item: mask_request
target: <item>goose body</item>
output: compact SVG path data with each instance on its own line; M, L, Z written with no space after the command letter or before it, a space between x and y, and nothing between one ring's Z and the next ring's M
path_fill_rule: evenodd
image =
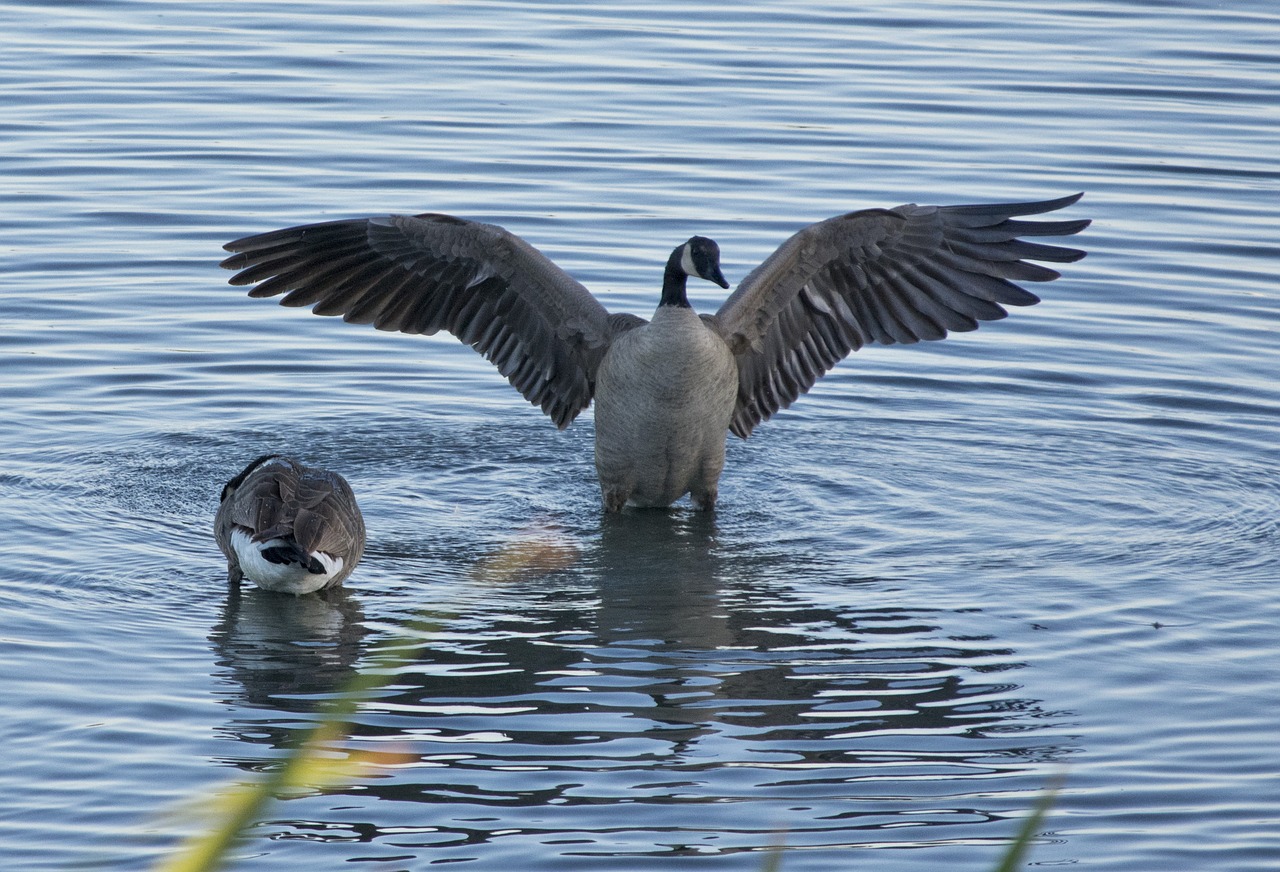
M228 579L234 584L247 577L266 590L301 595L341 585L358 564L365 545L365 527L353 494L345 479L335 473L311 467L278 455L265 455L252 461L224 487L215 520L215 537L228 562Z
M665 305L658 307L651 321L616 338L600 363L595 390L595 459L606 509L618 512L624 505L664 508L689 492L697 508L714 506L737 389L737 365L726 344L691 308Z
M254 285L250 297L284 295L280 303L388 330L429 334L446 329L489 359L523 395L563 428L594 400L597 469L606 511L632 506L666 506L688 493L698 509L714 508L727 433L747 438L755 426L787 406L846 355L868 343L889 345L939 339L1006 316L1005 306L1027 306L1039 301L1015 281L1049 282L1060 274L1033 261L1072 262L1085 256L1080 250L1026 241L1020 237L1073 235L1088 226L1089 220L1023 221L1018 218L1062 209L1080 199L1076 195L1050 201L937 207L912 205L852 212L806 226L746 276L715 314L698 316L687 302L686 279L692 275L727 288L714 241L696 236L676 247L668 258L659 305L651 320L607 311L590 292L526 242L500 227L437 214L364 218L305 225L251 236L226 244L233 285Z

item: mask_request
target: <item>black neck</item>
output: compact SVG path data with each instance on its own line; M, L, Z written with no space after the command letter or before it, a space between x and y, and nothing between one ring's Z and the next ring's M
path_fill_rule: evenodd
M684 246L679 246L672 253L665 268L661 298L659 305L667 305L690 308L690 304L687 298L686 289L687 276L681 264Z

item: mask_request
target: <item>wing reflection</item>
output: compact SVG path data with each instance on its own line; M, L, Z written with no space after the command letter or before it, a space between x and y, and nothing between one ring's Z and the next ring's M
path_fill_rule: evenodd
M532 851L563 843L565 855L621 856L697 854L763 850L785 829L789 845L813 848L961 843L1004 837L985 825L1023 810L1043 780L1044 764L1072 749L1052 713L1019 694L1017 653L980 631L983 615L905 606L879 582L773 559L763 544L724 546L714 520L700 513L652 513L604 519L599 530L571 536L580 560L473 586L456 613L358 713L350 742L355 750L410 747L413 760L345 792L340 801L298 798L266 829L279 838L393 843L399 851L434 862L482 858L493 841ZM229 611L218 647L249 702L303 717L310 710L309 693L330 691L351 668L359 652L358 611L335 610L284 618L266 608L251 613L247 601ZM234 729L251 742L295 728L276 718L238 721ZM300 622L323 644L300 647ZM538 543L520 553L551 553Z

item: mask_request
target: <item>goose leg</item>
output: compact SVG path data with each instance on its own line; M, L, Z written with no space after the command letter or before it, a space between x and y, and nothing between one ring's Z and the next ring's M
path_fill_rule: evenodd
M604 507L606 512L615 513L620 513L630 497L629 490L620 487L602 487L602 496Z
M692 503L695 509L701 511L714 511L716 502L718 497L718 488L714 485L693 490L690 493Z

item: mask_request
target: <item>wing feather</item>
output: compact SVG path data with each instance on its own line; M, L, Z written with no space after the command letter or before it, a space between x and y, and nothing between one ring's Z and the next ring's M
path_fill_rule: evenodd
M239 239L224 246L232 254L221 265L239 272L229 280L232 285L253 285L250 297L282 296L281 305L312 308L314 313L372 325L381 330L430 335L445 329L482 354L531 402L540 407L560 428L566 426L591 402L597 366L613 335L642 321L615 318L582 286L529 244L500 227L436 214L389 216L333 221L278 230Z
M1025 241L1022 236L1067 236L1085 229L1089 220L1025 221L1014 217L1055 211L1079 200L1079 194L1050 201L938 207L905 206L857 211L808 226L791 237L744 279L711 320L738 358L739 390L731 431L745 438L756 425L791 403L844 356L868 343L893 344L942 339L949 333L976 329L979 322L1006 317L1005 306L1028 306L1040 300L1014 282L1044 282L1059 278L1059 272L1034 262L1069 263L1084 257L1082 250Z

